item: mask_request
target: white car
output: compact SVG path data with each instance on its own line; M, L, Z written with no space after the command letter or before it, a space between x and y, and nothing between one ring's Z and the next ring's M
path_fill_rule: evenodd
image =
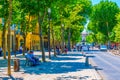
M88 47L87 46L84 46L83 45L82 50L87 51L88 49Z
M105 45L100 45L100 50L103 51L107 51L107 46Z

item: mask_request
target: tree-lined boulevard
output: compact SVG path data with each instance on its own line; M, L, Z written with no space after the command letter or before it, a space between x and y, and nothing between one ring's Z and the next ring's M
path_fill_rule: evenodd
M8 61L4 64L0 63L0 67L2 64L2 66L7 64L7 70L6 72L8 76L12 75L11 67L14 64L10 61L13 60L13 55L15 59L16 58L20 55L23 57L30 51L34 52L38 51L41 56L40 59L42 64L43 63L47 63L48 60L52 60L53 57L57 58L62 55L70 55L70 53L75 53L71 50L75 49L79 51L80 52L74 52L78 54L78 53L83 54L83 48L88 48L88 50L93 48L96 47L100 50L101 45L103 45L107 46L107 51L111 51L110 50L114 51L115 49L120 55L120 8L117 3L110 0L102 0L97 4L93 5L91 0L0 0L0 52L0 56L1 60L6 61ZM110 54L106 52L102 52L96 51L98 52L92 52L96 54L90 54L93 55L92 61L96 63L98 67L102 68L101 71L106 74L106 79L111 80L118 80L119 72L119 64L116 64L120 62L120 61L118 56L110 55ZM21 62L24 58L19 58L20 62L21 64ZM92 51L88 51L89 54ZM86 61L84 61L84 64L86 64ZM115 73L116 71L116 75L111 73ZM54 66L51 67L54 69ZM93 67L92 65L91 63L91 67ZM82 66L81 63L80 66ZM48 52L47 54L45 53ZM84 57L83 55L81 56Z

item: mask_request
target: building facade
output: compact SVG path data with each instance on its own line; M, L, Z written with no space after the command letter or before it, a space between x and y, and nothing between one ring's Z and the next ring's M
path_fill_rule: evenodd
M30 50L40 50L40 42L39 31L39 27L36 25L35 29L33 30L35 31L29 32L28 33L26 36L26 40L25 38L26 42L25 47ZM11 30L11 37L10 41L11 45L11 51L15 50L19 50L20 46L23 46L24 42L24 40L23 36L21 32L17 32L17 30L13 29L15 30ZM47 36L45 36L43 37L44 41L43 39L44 43L44 47L47 48L48 46L48 41ZM2 47L2 30L0 30L0 47ZM7 30L6 32L6 44L7 42ZM0 25L2 23L2 19L0 19Z

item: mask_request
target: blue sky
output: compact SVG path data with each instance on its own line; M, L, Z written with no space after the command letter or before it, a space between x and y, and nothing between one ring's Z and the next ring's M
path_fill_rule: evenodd
M93 4L93 5L98 3L102 0L91 0ZM116 2L119 7L120 7L120 0L109 0L115 2Z

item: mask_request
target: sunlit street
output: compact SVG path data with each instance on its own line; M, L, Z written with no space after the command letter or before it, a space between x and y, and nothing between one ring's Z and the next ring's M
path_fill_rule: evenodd
M120 0L0 0L0 80L119 80L120 74L120 68L119 70L120 64Z

